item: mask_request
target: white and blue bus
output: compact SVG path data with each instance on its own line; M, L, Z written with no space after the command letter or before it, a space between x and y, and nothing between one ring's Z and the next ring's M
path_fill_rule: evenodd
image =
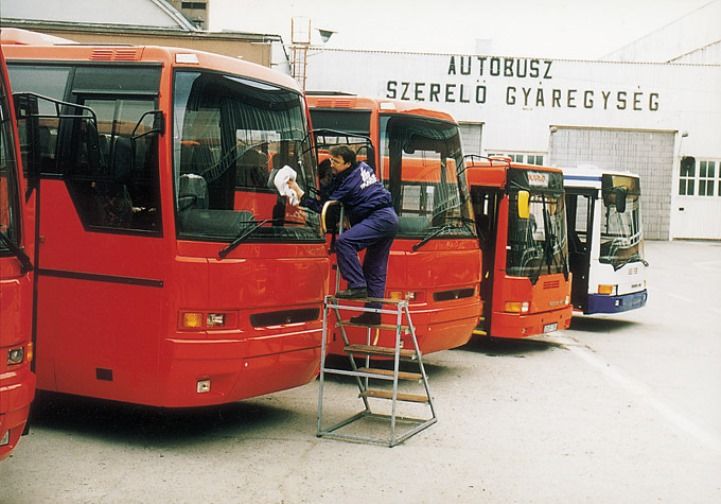
M577 168L564 169L569 247L569 263L573 274L572 289L572 303L575 309L585 314L622 312L643 307L647 300L646 271L648 264L644 257L644 246L641 221L640 192L640 181L638 176L629 172L605 170L589 166L582 166Z

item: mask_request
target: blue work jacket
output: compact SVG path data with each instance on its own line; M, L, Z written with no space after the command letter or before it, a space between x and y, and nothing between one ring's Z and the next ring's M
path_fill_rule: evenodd
M390 193L377 178L373 169L364 162L358 162L356 166L350 168L335 176L328 190L322 192L320 201L309 198L304 198L303 204L318 211L327 200L337 200L344 204L351 225L358 223L377 210L392 207L392 199Z

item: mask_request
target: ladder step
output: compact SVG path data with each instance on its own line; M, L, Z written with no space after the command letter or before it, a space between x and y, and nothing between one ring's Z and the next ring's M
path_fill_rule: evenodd
M345 321L341 320L338 324L343 326L352 327L375 328L383 330L391 330L396 331L398 326L391 324L364 324L354 323L349 321ZM409 333L409 326L405 326L401 325L400 328L401 332L407 334Z
M327 297L334 301L336 305L343 302L375 302L390 305L397 305L405 303L409 303L407 299L376 298L369 297L365 298L341 298L331 295Z
M361 372L378 375L386 377L392 377L394 373L393 370L382 369L374 368L362 367L357 370ZM398 371L398 378L403 380L416 381L421 381L423 377L421 373Z
M359 397L364 397L384 399L392 399L392 390L367 389L366 391L359 394ZM397 400L408 402L426 403L430 402L427 396L418 394L403 393L399 392L397 394Z
M352 344L345 347L344 350L347 353L361 353L371 355L375 355L391 357L395 356L395 349L391 347L384 347L369 345ZM399 353L401 358L406 359L414 360L417 358L415 350L410 349L400 349Z

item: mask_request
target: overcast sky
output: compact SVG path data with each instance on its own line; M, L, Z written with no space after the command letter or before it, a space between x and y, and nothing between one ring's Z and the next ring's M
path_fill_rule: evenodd
M599 58L707 4L708 0L434 0L211 0L210 5L210 30L215 31L227 30L279 34L287 45L291 42L291 17L302 16L311 19L314 45L322 43L316 29L336 30L326 47L341 48L451 53L491 53L499 55L584 59Z

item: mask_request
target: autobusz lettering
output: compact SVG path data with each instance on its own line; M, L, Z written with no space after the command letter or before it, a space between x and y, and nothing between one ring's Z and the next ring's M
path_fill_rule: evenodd
M488 57L484 56L450 56L447 75L472 75L482 77L490 76L495 77L536 78L551 79L552 60L517 58Z

